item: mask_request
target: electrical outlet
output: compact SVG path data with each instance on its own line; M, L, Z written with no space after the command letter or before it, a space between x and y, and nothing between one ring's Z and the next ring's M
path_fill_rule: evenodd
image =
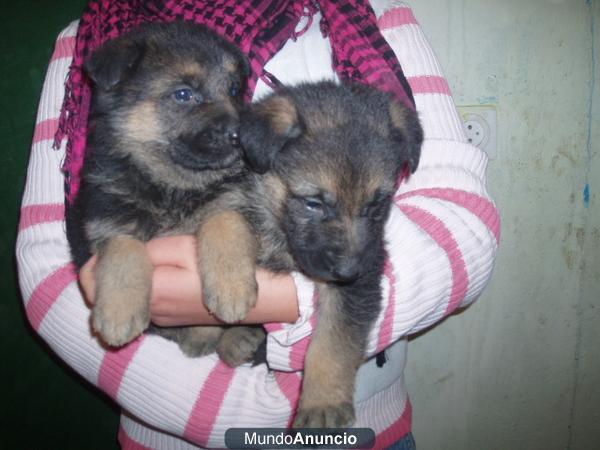
M482 150L485 151L490 159L495 159L497 150L497 115L496 106L487 104L489 105L458 106L458 109L463 125L464 130L468 141Z

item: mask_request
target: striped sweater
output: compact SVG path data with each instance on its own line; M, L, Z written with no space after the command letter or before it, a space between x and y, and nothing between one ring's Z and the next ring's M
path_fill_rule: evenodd
M46 78L39 107L22 206L16 252L26 315L33 328L69 366L116 401L123 409L119 440L124 449L191 449L201 447L224 447L224 432L232 426L263 427L283 427L288 424L299 397L303 361L315 320L312 283L295 273L301 316L295 324L268 324L267 358L272 372L266 366L229 368L214 356L192 359L185 357L174 343L148 334L118 350L105 350L89 332L89 310L83 302L65 234L63 176L60 169L64 156L64 142L59 150L51 149L64 94L64 82L71 59L77 26L75 21L59 35ZM368 346L369 356L387 347L391 360L379 370L371 359L359 371L356 400L357 426L371 427L377 434L376 448L385 448L410 431L411 409L402 375L406 351L405 336L426 328L478 297L490 278L499 238L499 216L485 189L486 155L467 143L448 86L434 54L411 10L401 3L379 0L372 1L382 33L393 48L411 87L426 136L418 171L400 186L386 229L386 246L389 256L382 281L384 297L382 311L371 333ZM289 42L265 67L284 83L336 77L329 63L331 50L315 22L296 42ZM259 82L254 98L268 92L268 87Z

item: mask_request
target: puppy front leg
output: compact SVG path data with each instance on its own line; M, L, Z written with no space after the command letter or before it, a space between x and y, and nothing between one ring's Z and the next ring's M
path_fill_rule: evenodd
M131 341L142 333L148 327L150 320L149 304L150 300L153 268L143 242L128 236L119 236L108 240L99 248L97 265L95 303L92 313L92 325L106 343L112 346L121 346Z
M357 326L347 319L342 302L345 300L338 286L319 284L319 302L318 323L306 354L302 392L294 424L294 428L335 428L349 426L355 420L353 400L356 373L363 360L366 331L364 326Z
M256 240L249 224L241 214L235 211L224 211L208 218L203 224L198 233L199 265L202 281L204 301L208 309L222 320L228 323L235 323L245 318L248 312L256 303L258 289L255 274L255 266L257 247Z

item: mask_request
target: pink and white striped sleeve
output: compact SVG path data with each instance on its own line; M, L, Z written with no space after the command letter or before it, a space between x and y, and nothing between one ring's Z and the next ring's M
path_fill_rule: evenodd
M467 143L448 85L435 56L411 9L402 3L394 2L378 18L379 27L395 52L412 89L418 112L426 135L418 170L400 186L390 218L386 226L386 248L389 255L382 280L383 308L371 334L368 347L369 354L375 354L403 336L422 330L476 299L490 279L498 244L500 223L497 209L487 193L485 185L486 155L477 148ZM316 320L310 283L297 276L301 317L295 325L269 325L268 358L272 368L290 371L302 369L304 357Z
M203 447L223 447L225 430L234 425L259 427L286 426L294 407L290 402L291 394L300 388L295 374L272 375L265 365L232 369L220 362L216 356L191 359L184 356L175 344L156 336L144 336L117 351L105 349L91 333L89 321L90 311L85 305L77 284L77 276L71 259L65 234L63 177L61 167L65 154L63 145L58 151L51 148L64 95L64 84L71 59L77 27L75 21L59 35L43 88L31 151L16 248L19 277L27 317L32 327L64 361L87 380L104 391L140 422Z

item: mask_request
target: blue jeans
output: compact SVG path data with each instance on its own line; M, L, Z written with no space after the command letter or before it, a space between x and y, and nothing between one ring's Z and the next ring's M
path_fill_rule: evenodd
M412 433L410 433L400 440L396 442L385 450L416 450L416 445Z

